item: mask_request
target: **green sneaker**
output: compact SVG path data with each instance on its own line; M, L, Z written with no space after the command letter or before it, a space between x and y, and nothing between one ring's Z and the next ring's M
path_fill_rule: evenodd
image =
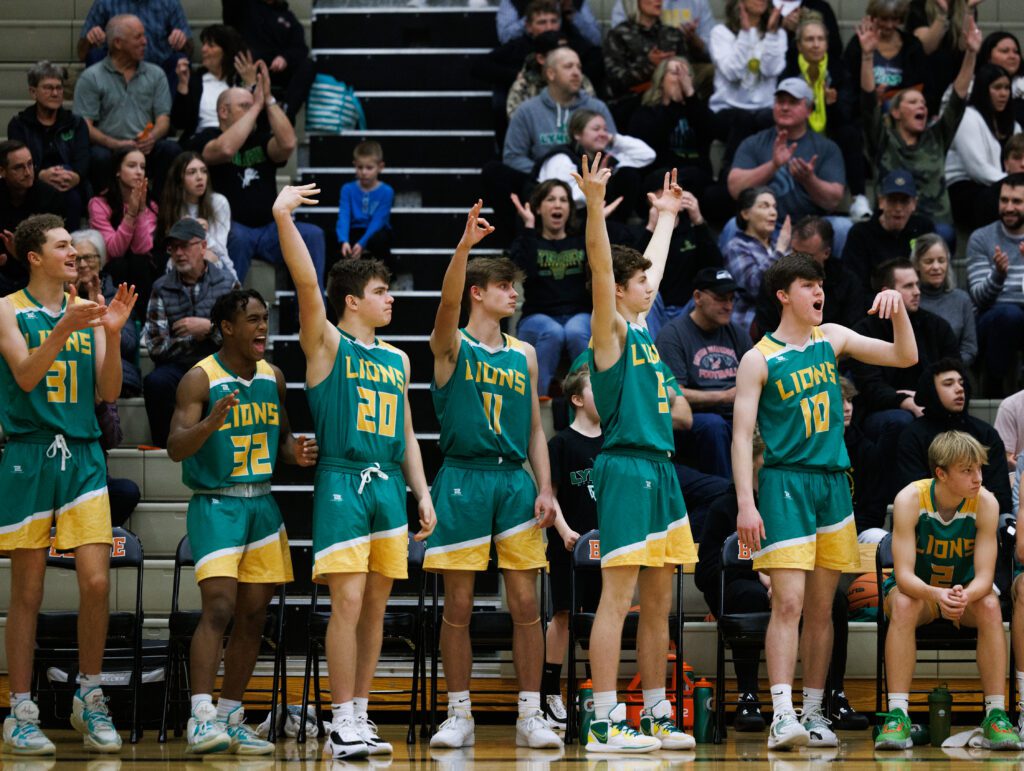
M983 735L984 747L993 750L1009 750L1016 751L1021 748L1021 742L1014 726L1004 709L993 709L988 712L981 725Z
M611 712L607 720L592 720L585 748L587 752L632 753L643 753L655 751L661 748L661 743L658 738L645 735L635 729L627 722L625 704L619 703Z
M875 750L899 750L910 749L913 745L911 734L911 722L906 712L901 709L896 709L886 713L877 713L879 717L885 718L880 728L874 744Z

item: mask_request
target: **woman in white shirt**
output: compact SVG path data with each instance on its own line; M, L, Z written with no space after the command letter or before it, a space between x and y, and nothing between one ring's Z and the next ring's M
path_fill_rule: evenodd
M946 158L945 175L954 221L971 232L991 221L990 215L981 204L989 199L984 194L985 189L1006 177L1002 161L1003 148L1009 137L1022 130L1014 120L1011 107L1011 78L1005 68L987 63L977 70L975 81L966 109Z
M221 24L214 24L201 31L201 67L193 72L187 59L179 60L176 67L177 86L173 93L171 120L174 127L182 132L182 137L186 139L204 129L215 128L219 125L216 106L219 95L230 87L242 85L250 87L256 83L256 67L241 35L234 28Z
M586 155L592 160L597 152L603 153L602 165L607 164L613 171L606 189L606 200L613 203L620 195L627 203L618 212L620 219L626 219L629 213L643 211L645 216L648 206L642 195L643 169L653 163L656 157L655 151L642 140L621 134L613 135L608 132L605 118L599 113L586 109L576 109L567 125L571 144L552 151L540 164L537 177L538 182L554 179L565 181L573 192L573 201L577 209L584 208L586 201L578 185L574 184L572 173L580 168L581 156Z
M213 191L207 166L199 154L187 150L176 158L169 169L159 210L157 229L158 243L162 244L164 236L176 222L185 217L190 217L201 222L207 230L207 246L206 259L237 278L236 272L227 250L227 244L231 223L231 211L229 203L225 196ZM167 269L171 269L170 261Z
M782 10L778 7L773 8L771 0L727 0L725 7L725 22L714 27L711 33L710 55L715 68L714 87L709 106L715 117L714 125L715 137L726 141L725 165L730 164L735 150L744 138L772 124L772 107L778 78L785 68L788 43L785 30L781 28Z

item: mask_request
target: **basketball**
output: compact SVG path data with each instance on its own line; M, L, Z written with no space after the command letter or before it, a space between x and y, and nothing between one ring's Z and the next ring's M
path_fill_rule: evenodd
M849 587L847 593L849 608L851 612L870 607L878 607L878 586L874 573L862 574L854 580Z

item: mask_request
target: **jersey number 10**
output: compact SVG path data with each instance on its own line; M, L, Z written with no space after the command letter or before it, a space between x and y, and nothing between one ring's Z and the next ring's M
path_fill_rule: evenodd
M801 411L803 415L805 427L805 437L810 438L813 433L828 432L830 423L829 404L829 395L826 391L800 400Z

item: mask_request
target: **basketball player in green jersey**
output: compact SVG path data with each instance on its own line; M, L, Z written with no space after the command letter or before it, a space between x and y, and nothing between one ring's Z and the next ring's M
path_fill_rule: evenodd
M545 722L539 701L544 648L536 586L538 570L547 564L542 529L553 523L558 508L551 485L546 438L541 425L537 392L537 358L533 347L501 332L500 322L515 312L517 295L514 285L519 269L507 258L468 258L472 248L495 229L479 216L482 202L478 200L468 214L465 230L446 271L430 344L434 355L433 402L441 427L440 445L446 459L431 488L439 518L437 529L428 541L424 568L443 573L445 597L440 642L448 693L448 716L430 742L432 747L458 748L474 744L474 723L469 692L472 662L469 628L473 606L475 574L487 569L491 543L495 545L513 625L513 654L519 686L516 745L537 748L562 746L562 741ZM458 326L464 296L469 304L469 318L464 330ZM537 485L522 466L528 457Z
M668 648L668 620L675 566L698 560L684 501L670 457L674 451L673 425L688 426L693 420L686 401L678 394L642 320L656 296L650 270L659 281L665 258L684 194L672 175L667 175L660 197L648 196L659 217L645 254L610 244L602 210L610 170L600 166L600 153L590 166L584 157L581 173L573 176L586 197L588 213L586 237L593 293L591 386L606 438L593 470L601 544L602 590L590 643L595 717L585 741L589 752L647 752L659 749L686 749L694 746L694 739L679 729L672 720L672 705L665 697L665 652ZM623 624L638 586L641 610L637 645L644 700L639 729L627 723L625 705L618 702L616 691Z
M796 253L778 258L762 279L781 311L780 326L744 355L737 376L732 452L738 507L737 529L740 541L754 552L754 568L771 576L773 599L765 646L774 713L768 739L769 750L801 746L837 746L837 740L822 712L823 691L831 655L833 633L832 624L806 623L800 636L800 618L828 620L841 571L860 565L849 488L844 471L850 466L843 438L843 406L836 361L843 354L878 366L907 367L917 361L917 345L899 292L884 290L876 296L868 313L893 321L893 342L864 337L838 324L821 324L824 301L822 268L807 255ZM751 440L756 420L765 444L765 464L759 475L759 511L753 497ZM803 663L804 691L802 724L792 704L792 686L799 642Z
M234 290L218 299L211 312L212 327L222 334L221 350L197 363L179 383L167 448L172 461L182 462L183 481L194 491L187 513L187 529L202 599L202 615L192 639L190 676L192 709L186 736L190 751L197 753L230 751L238 754L255 755L271 753L274 745L256 736L245 724L241 702L258 654L267 608L278 584L293 580L288 543L281 514L269 489L276 459L302 466L315 466L318 448L314 439L292 436L284 404L287 385L282 371L264 360L269 314L265 301L256 290ZM225 674L217 707L213 706L212 693L228 623L233 625L225 656Z
M306 358L306 390L321 450L315 482L313 521L314 581L328 584L332 601L326 646L334 715L324 754L338 758L391 753L392 746L381 739L365 711L382 641L384 612L394 579L407 578L408 550L408 518L406 510L406 482L417 502L420 531L413 537L420 542L433 531L435 516L408 403L409 361L407 355L377 337L376 330L390 323L393 299L388 290L389 272L382 262L367 259L341 260L332 267L327 280L327 294L340 322L330 325L312 261L291 215L302 204L315 204L316 185L284 188L273 206L284 258L296 289L300 321L300 343Z
M12 710L3 727L3 751L19 754L53 754L55 745L38 729L39 709L30 699L37 616L42 598L50 528L56 524L55 548L74 551L80 593L78 613L79 687L73 698L72 725L83 734L84 746L103 752L118 752L122 742L111 721L101 688L101 669L108 622L109 557L112 539L105 459L99 445L100 430L95 415L96 400L115 402L121 390L120 334L136 300L134 289L122 284L109 305L85 301L76 296L76 254L62 220L54 215L36 215L21 222L14 235L14 254L29 270L29 286L0 300L0 421L8 438L0 466L0 551L11 558L10 602L5 639Z
M993 585L997 556L998 502L982 485L981 467L987 462L988 452L972 435L951 430L937 435L928 448L928 462L934 477L913 482L900 491L894 501L892 544L894 571L883 583L884 611L889 620L885 658L889 708L875 741L876 750L900 750L912 748L908 703L916 657L916 628L942 617L957 625L977 628L977 660L984 696L986 714L981 726L985 748L1018 751L1021 742L1006 712L1004 691L1007 655L1001 608Z

